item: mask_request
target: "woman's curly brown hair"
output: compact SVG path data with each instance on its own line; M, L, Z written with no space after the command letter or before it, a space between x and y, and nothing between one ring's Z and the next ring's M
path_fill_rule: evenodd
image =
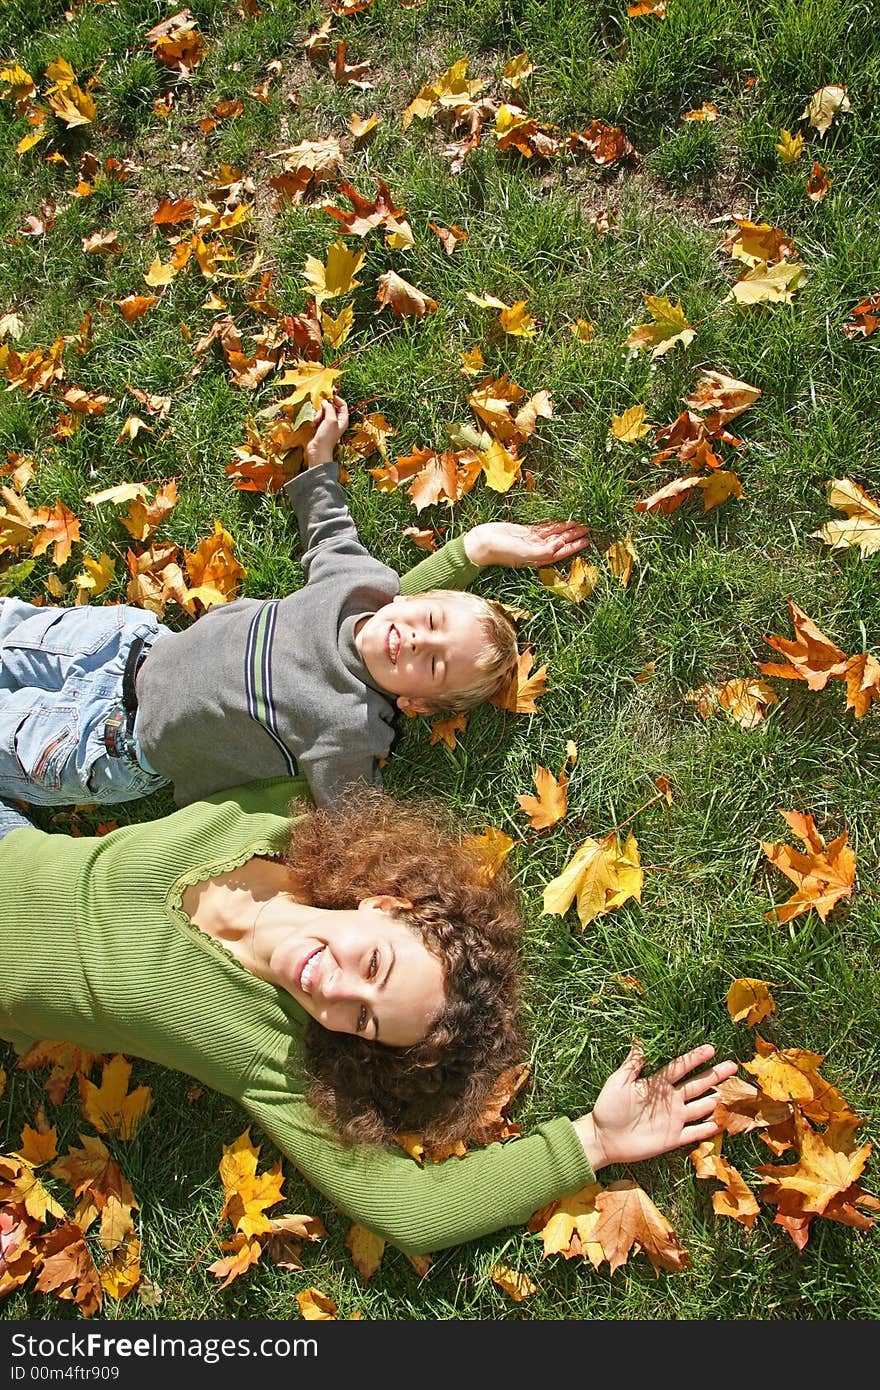
M450 817L437 805L400 801L368 789L354 793L340 810L316 809L294 801L289 810L294 822L286 861L295 879L297 898L325 909L352 909L364 896L391 895L408 901L412 908L398 913L444 966L446 1004L422 1042L405 1048L391 1047L350 1034L333 1032L312 1021L306 1033L310 1104L329 1119L341 1137L352 1142L385 1142L397 1131L418 1131L431 1143L451 1142L469 1135L500 1072L520 1058L521 1044L516 1020L521 962L522 920L518 898L504 870L489 878L476 856L463 845Z

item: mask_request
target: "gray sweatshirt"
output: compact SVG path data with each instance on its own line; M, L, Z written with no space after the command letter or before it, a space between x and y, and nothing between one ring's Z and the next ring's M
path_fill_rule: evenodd
M480 572L467 558L461 538L448 543L401 579L395 571L371 557L358 539L334 461L303 471L284 488L299 520L306 586L281 600L242 599L209 609L184 631L159 635L141 666L137 680L139 742L151 766L173 783L175 800L180 807L215 792L261 778L304 773L318 805L334 805L351 782L381 783L378 761L389 753L394 736L394 697L375 687L354 643L355 625L401 593L418 593L434 587L462 589Z

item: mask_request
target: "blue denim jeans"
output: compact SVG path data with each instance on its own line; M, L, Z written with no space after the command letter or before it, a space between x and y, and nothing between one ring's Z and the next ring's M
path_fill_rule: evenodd
M12 831L18 828L33 828L33 823L23 814L21 810L10 803L0 798L0 841Z
M168 783L146 764L134 737L122 737L113 756L102 741L108 716L122 710L122 679L131 642L141 636L150 644L164 628L151 612L127 605L64 608L35 606L14 598L0 599L0 795L38 805L117 803L145 796Z

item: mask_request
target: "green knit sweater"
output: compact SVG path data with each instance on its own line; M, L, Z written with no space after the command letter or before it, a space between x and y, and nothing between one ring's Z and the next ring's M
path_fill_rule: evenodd
M304 1100L303 1041L307 1015L288 993L248 972L226 949L191 923L179 905L186 886L262 855L281 855L289 837L289 798L308 795L304 780L272 779L216 794L156 821L128 826L95 840L20 828L0 840L0 1033L22 1051L37 1040L64 1040L94 1052L129 1054L177 1069L237 1101L311 1183L348 1215L410 1254L432 1252L526 1220L538 1207L593 1180L592 1171L569 1119L558 1117L528 1136L421 1167L395 1146L346 1146L337 1141Z

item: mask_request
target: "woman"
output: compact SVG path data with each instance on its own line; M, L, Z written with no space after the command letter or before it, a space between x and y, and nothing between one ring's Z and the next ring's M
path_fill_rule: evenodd
M466 1135L496 1076L516 1055L515 1017L521 922L514 892L502 873L485 884L478 864L438 816L369 792L335 813L306 808L302 780L274 779L213 796L157 821L123 827L98 840L49 834L32 827L7 803L0 810L0 1033L22 1050L39 1040L65 1040L96 1053L128 1053L178 1069L237 1100L304 1175L349 1216L411 1254L431 1252L528 1219L541 1206L584 1185L607 1163L636 1161L715 1135L713 1086L737 1070L729 1061L691 1077L714 1051L703 1046L643 1083L636 1050L606 1084L592 1112L574 1121L557 1117L526 1137L421 1168L387 1139L398 1129L419 1129L435 1141Z

